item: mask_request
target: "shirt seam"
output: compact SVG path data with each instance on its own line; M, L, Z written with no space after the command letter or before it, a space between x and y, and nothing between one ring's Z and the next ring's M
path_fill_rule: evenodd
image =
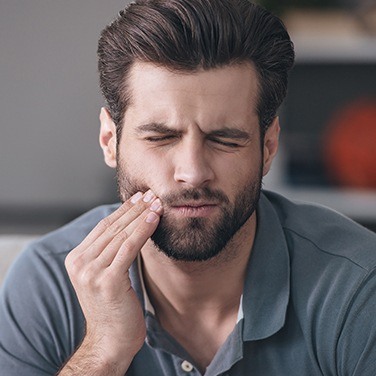
M321 247L317 244L311 239L301 234L290 228L283 226L282 227L283 229L294 234L299 237L309 242L310 243L321 252L322 252L329 255L334 257L338 257L346 260L357 266L368 273L369 272L373 270L376 266L374 265L373 264L371 268L368 268L360 264L346 256L334 253L328 250L326 250Z
M335 347L335 359L336 371L338 371L338 350L339 342L344 330L346 321L349 316L352 305L353 306L358 294L360 291L362 286L364 286L371 277L375 273L376 267L374 267L369 270L354 288L351 295L344 306L343 315L341 318L337 333L335 339L336 346Z

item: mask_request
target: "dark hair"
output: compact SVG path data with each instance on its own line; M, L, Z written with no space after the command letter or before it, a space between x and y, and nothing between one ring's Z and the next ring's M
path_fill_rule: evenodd
M263 8L246 0L136 0L120 13L116 19L102 31L98 46L100 85L111 115L120 133L125 110L130 99L126 79L134 61L150 62L176 71L193 72L199 69L208 69L245 62L252 62L256 68L259 80L259 93L257 109L262 134L271 123L286 94L288 74L293 65L294 55L293 45L281 20Z

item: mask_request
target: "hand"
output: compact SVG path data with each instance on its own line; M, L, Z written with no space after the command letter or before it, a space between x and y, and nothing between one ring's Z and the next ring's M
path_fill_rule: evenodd
M108 217L104 218L80 244L68 254L65 264L69 276L73 285L86 320L86 334L82 346L89 352L96 352L106 362L125 363L129 365L134 356L141 348L145 340L146 330L142 308L129 279L129 268L146 242L156 229L163 210L160 201L149 191L143 195L140 191Z

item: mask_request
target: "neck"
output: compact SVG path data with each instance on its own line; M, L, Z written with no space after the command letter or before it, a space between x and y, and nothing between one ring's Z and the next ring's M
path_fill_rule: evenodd
M222 317L238 309L241 294L242 294L247 265L254 239L256 227L256 214L254 213L236 234L219 255L210 260L202 262L188 262L172 260L156 249L150 240L142 250L144 280L150 300L156 312L158 318L171 316L192 317L192 315L205 315L205 312L212 317Z

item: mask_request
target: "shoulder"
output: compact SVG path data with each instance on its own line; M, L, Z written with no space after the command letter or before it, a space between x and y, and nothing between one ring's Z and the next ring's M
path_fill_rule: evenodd
M67 254L81 242L96 225L100 220L107 216L117 208L117 204L105 205L97 207L83 214L77 218L63 226L45 235L30 242L22 251L10 268L6 279L13 275L18 275L25 272L29 276L36 272L39 276L47 277L49 273L65 272L64 261Z
M329 208L316 204L289 200L282 196L275 193L266 191L265 195L276 211L281 225L285 234L290 250L308 249L319 254L323 257L327 257L338 258L345 262L349 262L357 266L362 269L369 271L376 267L376 234L370 231L343 215Z
M0 331L2 335L0 339L0 362L11 375L10 370L16 362L19 374L31 375L40 374L37 370L45 370L47 374L54 374L69 356L80 342L84 331L84 319L76 295L65 270L64 261L67 253L80 243L83 239L100 220L115 210L116 206L102 206L88 212L66 225L29 244L21 253L9 270L2 287L0 295Z
M101 220L113 212L118 207L117 203L112 205L105 205L97 207L87 212L60 228L36 240L30 244L29 248L34 250L36 252L42 252L59 255L60 254L65 254L78 245L98 223Z
M29 294L40 297L44 295L49 296L47 301L50 302L54 299L63 299L74 294L66 271L64 262L67 254L80 243L100 220L111 213L116 208L116 204L115 205L100 206L85 213L76 219L60 228L44 236L29 243L16 259L9 269L3 284L3 292L4 296L11 295L15 290L20 300L30 298Z
M376 307L374 296L376 289L376 235L344 216L328 208L314 204L291 201L275 193L265 192L265 197L276 213L283 233L290 260L290 311L304 334L307 343L312 344L312 350L322 369L328 373L347 374L371 375L369 367L375 367L376 352L376 329L374 323L374 315ZM365 372L353 373L356 367Z
M35 274L38 278L47 277L49 273L55 273L64 268L64 262L65 256L83 240L99 221L116 209L117 205L106 205L95 208L83 214L69 223L45 235L30 242L22 251L10 268L4 284L8 288L12 288L12 284L7 283L8 278L16 278L22 276L30 278Z

